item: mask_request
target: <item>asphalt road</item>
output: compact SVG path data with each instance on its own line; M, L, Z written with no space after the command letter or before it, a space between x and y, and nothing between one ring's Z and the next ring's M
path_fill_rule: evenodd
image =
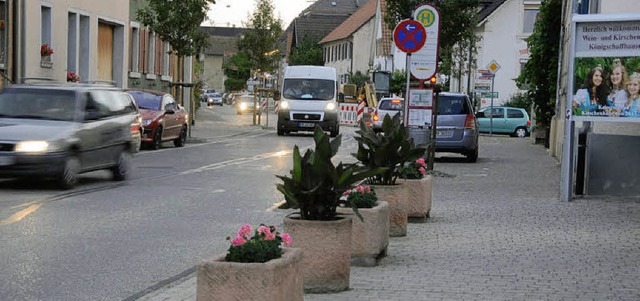
M134 168L131 179L124 183L112 182L108 172L100 171L83 175L77 188L70 191L60 191L47 181L23 180L2 180L0 184L0 300L107 300L124 299L193 267L200 259L225 251L228 245L225 237L233 235L244 223L261 223L280 224L285 211L273 211L274 204L283 199L275 187L277 174L288 174L293 146L307 147L314 143L308 134L279 137L274 130L252 125L252 115L237 115L231 106L200 108L188 144L182 148L176 148L169 142L159 151L144 150L133 158ZM355 147L354 139L345 137L343 146L344 156L349 157L347 150Z

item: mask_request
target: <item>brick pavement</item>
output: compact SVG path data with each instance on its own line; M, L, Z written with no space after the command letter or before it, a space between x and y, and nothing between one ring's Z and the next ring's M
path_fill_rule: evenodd
M462 157L440 158L436 160L436 170L452 177L435 177L433 204L430 218L426 224L409 224L407 237L391 238L387 257L381 260L379 266L370 268L351 267L350 290L333 294L305 294L305 300L317 301L354 300L601 300L640 300L640 198L586 197L567 203L558 200L560 166L540 145L530 145L529 139L482 136L480 156L477 164L463 163ZM138 300L195 300L195 278L193 274L184 281L173 283L144 296Z

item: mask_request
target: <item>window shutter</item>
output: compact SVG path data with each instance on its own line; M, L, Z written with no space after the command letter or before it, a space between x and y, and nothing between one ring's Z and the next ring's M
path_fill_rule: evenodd
M139 32L140 36L139 59L138 63L140 72L145 74L147 73L148 55L147 57L148 49L149 49L148 44L149 38L148 31L146 28L142 28Z
M155 44L155 57L154 72L157 76L162 74L162 52L163 54L162 40L157 36L156 35Z

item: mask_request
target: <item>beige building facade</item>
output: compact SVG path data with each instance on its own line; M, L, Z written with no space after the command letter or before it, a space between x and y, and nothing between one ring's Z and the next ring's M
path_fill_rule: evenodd
M14 63L19 70L18 75L23 78L48 78L61 81L67 81L67 72L72 72L80 77L81 81L99 81L112 82L117 86L124 88L128 58L127 44L128 38L129 0L100 1L96 0L73 0L63 1L44 0L40 1L20 1L21 14L18 18L20 41L15 49L22 54ZM53 51L45 51L48 46Z

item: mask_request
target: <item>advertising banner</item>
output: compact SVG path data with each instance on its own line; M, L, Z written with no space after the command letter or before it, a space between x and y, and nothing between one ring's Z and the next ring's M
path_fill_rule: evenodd
M575 59L573 63L573 86L571 100L571 113L574 120L592 120L636 122L640 122L640 20L623 20L619 21L602 21L576 22L575 29Z

